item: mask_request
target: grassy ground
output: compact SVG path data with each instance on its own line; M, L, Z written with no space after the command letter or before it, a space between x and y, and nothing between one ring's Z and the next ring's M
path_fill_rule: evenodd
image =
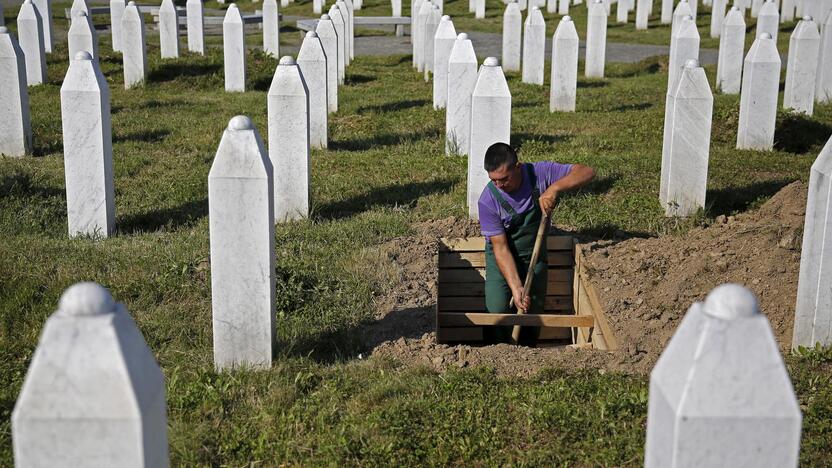
M647 378L586 371L571 374L552 368L531 379L503 380L488 369L462 370L440 375L425 369L403 369L398 363L359 360L354 328L373 317L373 300L394 281L378 245L393 237L408 234L414 221L464 215L466 160L442 155L443 113L431 110L430 87L411 71L408 57L359 58L348 72L347 85L340 90L340 112L330 118L330 150L312 152L313 216L309 221L277 226L278 356L270 371L216 374L212 369L208 251L207 174L222 131L233 114L248 114L262 132L266 127L266 93L276 61L254 52L249 57L249 93L224 94L221 52L162 62L155 43L149 48L150 81L144 89L123 90L120 57L112 54L104 35L101 64L111 88L118 235L104 241L67 238L60 117L59 86L67 67L65 44L49 57L49 84L29 89L36 157L0 160L0 382L0 466L12 465L10 415L43 324L65 287L80 280L99 281L129 308L166 375L171 451L173 465L318 464L419 465L479 464L636 466L642 463L647 394ZM609 67L607 80L580 81L577 114L549 114L546 88L521 84L515 75L509 78L513 96L513 142L525 160L552 159L590 164L598 170L598 180L586 190L563 198L555 220L590 236L678 233L716 216L749 209L792 180L807 180L810 165L832 132L832 106L817 106L815 118L779 115L776 152L735 151L738 98L716 96L707 212L689 221L665 220L657 199L665 84L662 59ZM803 465L824 465L832 444L832 353L820 351L786 358L804 412Z

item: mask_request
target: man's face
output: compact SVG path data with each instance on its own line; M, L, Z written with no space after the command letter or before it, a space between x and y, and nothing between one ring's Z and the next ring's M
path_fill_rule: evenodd
M521 181L520 170L520 163L518 162L512 165L510 164L506 164L493 171L488 172L489 177L496 187L508 193L516 191L520 186Z

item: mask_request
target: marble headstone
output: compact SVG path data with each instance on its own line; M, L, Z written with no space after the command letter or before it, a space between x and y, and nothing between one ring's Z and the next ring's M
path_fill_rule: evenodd
M457 36L453 22L448 15L442 17L435 36L434 51L433 102L433 108L438 109L445 108L447 103L448 95L448 66L451 52L456 41Z
M354 39L355 33L355 5L353 0L343 0L347 8L349 16L349 29L348 33L349 45L349 52L350 62L354 59L355 55ZM442 7L440 6L440 12Z
M806 114L811 116L813 112L820 39L819 31L815 22L808 16L800 21L791 36L789 46L783 104L783 108Z
M314 148L327 148L328 121L327 80L327 59L321 42L316 32L310 30L306 34L298 54L297 65L302 75L308 95L309 105L308 117L304 114L288 118L308 118L309 122L310 145ZM295 66L294 62L289 64L286 56L280 60L286 62L286 66Z
M269 143L269 154L275 173L280 175L274 178L274 202L275 222L284 222L308 217L310 208L310 121L308 117L310 110L308 89L305 83L302 70L297 66L292 58L287 56L282 58L277 68L268 93Z
M832 11L830 11L821 27L820 42L815 97L816 101L820 103L824 103L832 101Z
M620 24L626 24L628 21L628 11L629 13L628 3L626 0L622 0L617 2L616 16L616 22Z
M0 26L0 83L4 84L0 88L0 122L4 122L0 127L0 155L12 157L21 157L31 152L32 146L32 135L24 55L15 38L5 26Z
M338 111L338 66L339 61L338 50L338 37L335 27L328 14L322 15L316 27L316 31L323 47L327 63L327 92L328 112L333 113Z
M470 143L471 147L468 161L467 200L470 219L479 220L478 205L478 200L489 179L483 165L486 150L494 143L500 142L509 143L511 132L511 94L502 70L497 59L489 56L484 62L478 73L477 82L472 95L471 104L471 130Z
M276 0L263 0L263 51L275 57L279 57L279 8Z
M51 0L33 0L33 3L41 18L42 24L44 47L45 53L51 53L55 40L53 33L54 30L52 16ZM0 16L2 16L2 10L0 10Z
M523 24L522 15L518 4L516 0L512 0L507 5L503 17L502 46L502 58L503 68L505 72L509 72L520 71L521 63L521 29Z
M424 63L423 68L425 81L428 82L430 79L430 75L433 71L434 61L434 51L436 31L441 20L441 15L437 6L433 5L431 12L426 21L425 28L425 32L423 36L424 43L423 47L424 53Z
M109 88L96 60L87 51L81 51L72 60L60 90L68 225L70 237L85 235L95 237L108 237L114 232L115 220L111 112Z
M673 13L671 28L671 38L675 36L678 30L679 25L683 19L689 16L693 17L692 11L690 7L690 3L686 0L680 0L675 9Z
M674 0L661 0L661 7L660 20L661 24L671 24L674 12ZM653 0L650 0L651 5Z
M110 18L111 22L110 26L111 32L111 42L113 50L118 52L122 52L122 24L123 16L126 5L126 0L110 0Z
M209 223L214 364L218 370L236 367L268 368L271 364L275 341L274 328L275 289L274 208L273 168L260 136L251 120L245 116L237 116L231 119L221 139L208 178Z
M223 40L224 62L225 90L229 92L245 92L246 70L246 53L244 24L239 10L236 4L232 3L227 10L223 22Z
M763 4L763 0L751 0L751 5L750 14L752 18L757 18L759 15L761 8Z
M186 11L187 31L188 47L189 51L204 55L204 10L202 0L186 0Z
M636 30L647 30L649 26L649 7L652 0L636 0Z
M340 11L334 4L329 11L329 15L334 26L338 37L338 70L339 84L343 84L345 79L347 46L346 29L344 21Z
M524 38L522 68L522 82L533 84L543 85L544 81L544 68L546 33L546 28L545 21L541 12L538 7L531 7L529 11L524 27Z
M84 11L89 17L90 15L89 7L86 0L73 0L70 11L70 17L74 17L78 11Z
M62 294L57 310L47 319L27 372L12 415L12 434L15 462L18 467L53 466L168 467L167 421L164 378L152 352L124 305L115 301L108 290L94 282L75 283Z
M425 47L426 42L425 39L428 20L432 13L432 5L428 0L424 0L419 10L417 21L418 34L414 37L417 42L416 47L416 61L417 71L424 72L424 65L426 52Z
M573 21L570 16L563 16L554 34L552 42L551 75L550 104L550 112L560 111L565 112L574 112L576 108L576 94L579 51L579 38Z
M713 0L711 14L710 33L710 37L717 38L721 35L727 2L727 0Z
M70 61L76 56L78 52L84 51L89 52L94 59L98 59L98 38L91 21L85 12L79 11L72 19L68 34L68 48Z
M179 58L179 14L172 0L163 0L159 9L159 31L161 58Z
M607 13L604 5L603 0L591 0L592 2L589 7L588 25L587 29L586 50L585 76L589 78L603 78L605 66L607 25Z
M320 15L323 11L323 0L313 0L313 13L316 15Z
M453 155L468 155L470 151L471 113L471 99L477 80L477 58L471 41L466 33L459 33L450 54L448 69L448 97L446 113L446 154Z
M17 18L17 30L19 45L24 55L26 68L27 82L29 86L38 85L46 82L46 65L45 52L43 38L43 29L41 17L31 0L25 0L21 6Z
M345 66L350 66L352 59L351 47L352 25L351 16L345 2L342 0L338 0L334 6L338 9L341 14L341 19L344 23L344 31L345 35L344 39L345 61Z
M767 318L760 313L756 299L750 291L739 285L725 283L711 291L703 303L693 303L655 365L650 378L645 457L645 468L708 466L793 467L798 465L802 417L791 382Z
M794 21L795 15L796 0L782 0L781 10L781 20L783 23L790 22Z
M733 6L723 21L719 47L716 80L716 88L724 94L739 94L742 82L743 58L744 50L746 25L741 10ZM717 3L722 0L713 0Z
M131 0L126 6L122 20L122 46L124 77L125 88L130 88L137 85L141 85L145 80L147 76L147 65L145 35L144 22L141 14L135 2Z
M814 347L817 342L826 347L832 344L832 290L829 286L832 282L832 213L832 138L825 146L811 168L801 255L801 259L792 345L793 350L799 346Z
M478 19L484 19L485 17L486 8L486 4L485 0L474 0L475 2L475 18Z
M700 36L697 29L696 24L692 17L689 16L682 19L675 36L671 39L671 43L668 70L668 89L675 87L677 78L681 73L683 68L689 59L699 60L699 56Z
M777 4L774 0L767 0L761 7L758 15L756 35L758 36L763 33L770 33L776 42L780 23L779 14Z
M713 105L713 97L704 71L695 59L690 59L685 64L678 79L667 95L665 116L660 187L660 201L665 209L665 216L688 216L705 207Z
M764 34L756 39L745 58L742 81L737 143L737 149L749 149L767 151L773 149L781 66L781 60L774 41L769 34Z
M561 15L568 15L569 13L569 6L570 0L559 0L558 3L558 14Z

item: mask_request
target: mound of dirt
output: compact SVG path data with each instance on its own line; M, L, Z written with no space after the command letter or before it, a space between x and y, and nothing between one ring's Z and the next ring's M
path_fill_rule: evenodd
M494 346L440 345L435 342L433 311L436 301L436 240L441 237L479 236L477 223L453 218L416 224L416 236L395 239L384 246L388 256L399 267L400 277L397 286L379 302L378 320L364 329L365 341L373 356L392 358L407 364L426 365L440 371L453 367L489 366L502 376L531 376L543 367L592 368L641 374L648 373L692 302L703 300L709 291L719 284L733 282L748 286L758 297L762 311L768 316L775 334L784 350L790 346L807 188L805 184L797 182L784 188L759 209L733 217L720 217L710 226L695 229L682 236L592 242L584 245L588 272L599 293L608 319L621 347L615 352L557 347L532 349L501 344Z

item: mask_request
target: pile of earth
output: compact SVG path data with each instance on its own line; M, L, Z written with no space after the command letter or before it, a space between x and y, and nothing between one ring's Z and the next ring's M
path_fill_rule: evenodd
M462 237L478 235L476 223L453 218L416 224L417 235L393 240L385 246L385 252L401 271L401 280L380 303L379 320L365 329L372 356L391 358L406 364L425 365L440 371L455 367L480 366L493 367L499 375L528 376L545 367L578 369L587 367L640 374L649 372L691 304L703 300L709 291L720 284L728 282L743 284L757 295L762 312L768 317L775 335L784 351L790 346L807 188L804 183L796 182L785 187L758 209L734 216L720 216L710 225L694 229L682 235L592 242L583 245L588 273L598 292L608 320L619 342L619 349L613 352L557 347L532 349L501 344L496 346L440 345L435 342L433 311L436 301L436 240L441 237Z

